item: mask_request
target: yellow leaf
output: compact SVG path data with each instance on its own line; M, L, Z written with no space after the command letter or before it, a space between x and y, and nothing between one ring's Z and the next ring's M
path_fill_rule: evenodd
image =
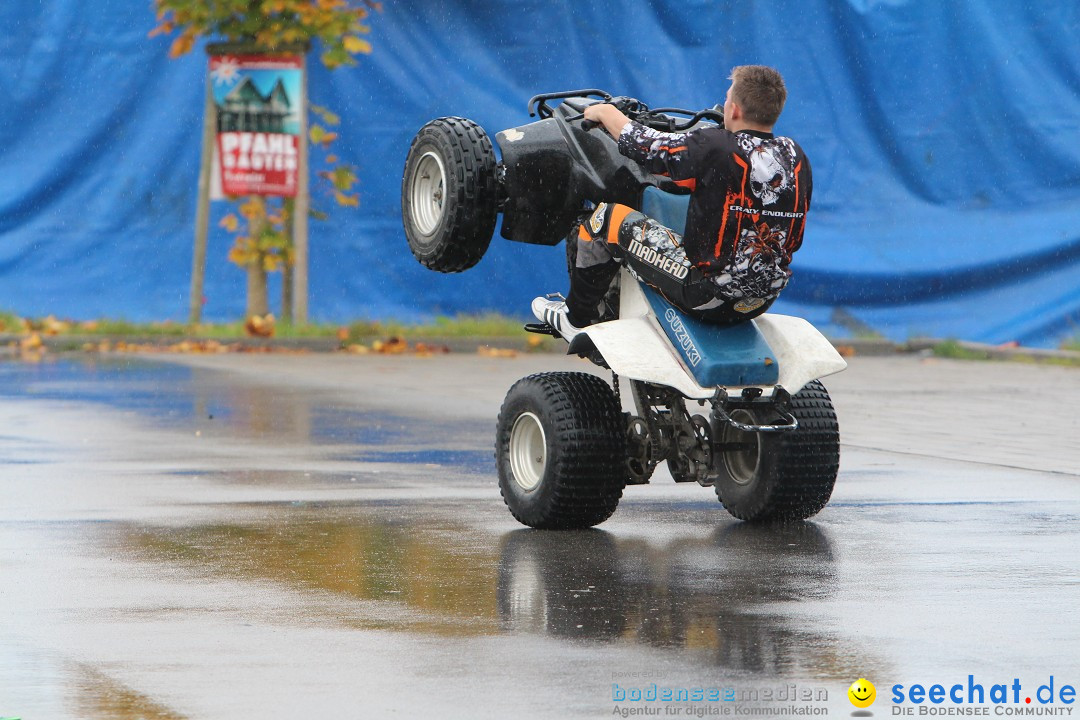
M343 191L349 191L358 178L349 166L337 166L329 178L336 189Z
M326 157L326 162L329 164L333 164L338 162L338 157L335 155L331 154Z
M311 104L310 107L311 111L320 117L327 125L335 126L340 123L340 117L326 108L318 105Z
M172 44L169 53L169 58L176 58L191 51L194 45L194 35L189 31L184 33L175 39Z
M249 200L239 207L239 211L242 216L250 220L263 216L265 212L262 202L258 198L253 196Z
M229 232L236 232L238 228L239 222L238 218L234 215L230 213L230 214L223 217L219 224Z
M346 50L352 54L361 53L369 53L373 50L371 44L367 41L355 36L346 36L343 40L343 44Z
M148 33L148 37L152 38L158 35L167 35L172 33L174 29L172 22L165 21L153 29Z
M246 254L239 248L234 246L229 251L228 256L228 260L233 263L242 266L246 264Z
M344 193L335 190L334 194L336 200L340 205L348 207L359 207L359 200L357 195L347 195Z
M314 124L310 127L309 135L311 142L325 147L334 141L338 137L338 133L328 132L320 125Z

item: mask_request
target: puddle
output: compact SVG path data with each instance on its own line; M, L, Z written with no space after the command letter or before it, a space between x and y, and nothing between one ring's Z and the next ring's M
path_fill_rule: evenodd
M875 664L867 653L837 655L838 639L797 624L781 606L829 598L836 581L834 552L824 531L810 523L778 528L729 523L708 535L670 539L660 544L641 538L622 539L605 531L549 532L520 529L496 537L462 521L470 515L469 507L442 504L437 511L393 503L253 506L250 521L178 528L130 526L121 541L142 557L167 566L182 566L209 576L273 582L301 591L325 591L363 602L338 620L353 626L452 636L511 634L541 635L572 642L640 645L693 654L708 665L757 674L845 678Z
M73 696L71 700L75 716L89 720L186 720L187 716L176 712L104 674L90 668L80 667L72 684Z
M174 711L86 664L72 662L61 657L26 648L7 641L0 649L0 719L77 718L81 720L185 720L186 716Z
M494 474L496 470L493 450L459 450L431 449L389 452L382 451L362 453L349 459L367 462L378 462L427 465L435 468L445 466L466 473L489 476Z
M340 405L331 394L238 382L227 373L143 360L93 357L78 359L62 359L36 364L0 361L0 397L37 399L68 403L99 404L140 415L158 426L269 442L335 446L411 447L420 440L425 447L437 442L460 447L466 439L493 434L490 424L457 423L453 425ZM478 468L480 452L429 449L395 453L391 462L451 464L460 457L473 469Z
M326 591L357 600L391 604L390 612L366 612L362 605L359 613L340 619L358 627L407 630L444 635L494 634L498 629L495 597L498 559L496 548L460 542L470 534L467 528L442 521L411 522L392 519L396 513L407 517L409 510L387 504L352 508L311 503L264 507L264 521L239 524L206 524L180 528L132 527L120 539L123 547L165 566L185 566L212 576L257 581L271 580L294 589ZM327 519L344 514L350 519Z

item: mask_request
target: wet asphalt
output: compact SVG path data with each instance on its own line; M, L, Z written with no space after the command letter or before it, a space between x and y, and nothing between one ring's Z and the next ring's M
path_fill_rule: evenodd
M492 455L495 418L505 390L520 376L551 369L595 370L579 360L546 354L506 359L457 354L427 358L311 354L254 356L52 357L34 365L0 358L0 718L603 718L632 709L664 717L798 714L851 716L847 685L864 676L878 687L873 716L892 716L891 686L976 684L1023 684L1017 708L1053 675L1055 687L1080 686L1080 395L1080 370L1007 363L969 363L916 357L854 358L848 371L827 381L840 415L843 462L833 501L810 522L787 526L747 525L726 515L710 488L674 484L662 469L649 486L628 488L614 517L591 532L539 532L518 526L499 498ZM703 690L702 701L632 700L665 689Z

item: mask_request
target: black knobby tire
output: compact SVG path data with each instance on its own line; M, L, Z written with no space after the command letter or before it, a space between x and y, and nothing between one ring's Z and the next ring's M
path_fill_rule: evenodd
M778 519L801 520L813 516L827 504L836 481L839 463L839 434L837 418L829 394L820 381L814 380L791 399L791 411L800 424L797 430L779 433L743 433L723 423L714 423L714 436L722 442L754 443L757 449L725 454L719 460L720 477L715 483L715 490L722 504L735 517L747 521ZM776 418L755 413L752 418L745 414L741 419L757 422L775 422Z
M493 235L497 217L496 159L490 139L479 125L465 118L445 117L428 122L416 135L409 150L402 182L401 201L404 228L410 250L421 263L430 269L446 273L460 272L476 265L486 252Z
M583 373L559 372L530 375L517 382L509 391L500 410L497 427L496 452L500 490L506 504L516 519L530 527L552 529L587 528L603 522L615 511L626 483L624 417L611 389L602 378Z

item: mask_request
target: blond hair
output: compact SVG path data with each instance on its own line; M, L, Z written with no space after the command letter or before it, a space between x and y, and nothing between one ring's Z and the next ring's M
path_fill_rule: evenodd
M746 119L755 124L772 127L778 119L786 100L786 88L782 77L779 72L772 68L760 65L744 65L734 67L729 78L732 82L732 99L740 106Z

